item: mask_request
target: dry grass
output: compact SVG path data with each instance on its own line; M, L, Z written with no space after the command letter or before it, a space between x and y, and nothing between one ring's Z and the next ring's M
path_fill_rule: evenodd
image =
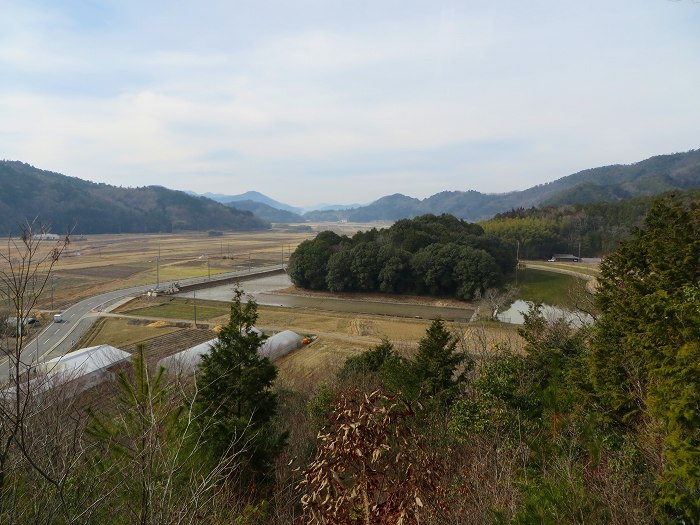
M298 311L281 308L259 307L259 326L268 329L291 329L306 335L318 335L318 339L311 344L275 362L279 369L278 385L292 390L307 390L309 386L331 379L346 358L366 350L379 343L382 337L388 338L400 354L406 357L412 356L431 321L378 316L345 314L336 312ZM459 337L461 346L467 351L478 356L491 353L495 347L509 348L516 352L522 351L523 342L515 326L502 323L480 322L467 324L445 323Z
M331 379L347 357L369 349L387 337L400 354L409 357L413 354L431 321L422 319L401 318L337 312L258 306L258 325L268 333L289 329L303 335L318 336L313 343L277 361L279 369L278 385L292 390L306 390L312 385ZM479 355L493 351L494 346L507 347L519 352L523 345L515 326L499 323L476 323L464 324L447 322L447 326L458 336L464 349L471 353ZM110 344L133 344L144 341L156 341L163 328L155 328L162 323L129 324L125 319L101 320L102 326L91 344L106 342ZM179 299L169 300L169 304L160 306L148 299L138 299L120 307L119 311L131 315L140 313L149 317L165 317L170 313L174 320L190 320L190 306L186 304L180 319L176 319L178 310L172 307L185 301ZM210 304L198 307L198 319L200 309L204 312L205 308L224 313L218 317L209 317L210 326L225 324L228 318L228 305L211 301L202 301ZM177 330L170 325L170 330Z
M80 341L78 347L84 347L93 346L101 344L108 344L117 347L122 347L139 343L179 330L179 328L169 324L153 326L153 323L143 324L132 320L117 318L102 318L97 321L90 331L86 333Z
M57 310L82 298L117 289L156 282L156 263L160 249L160 280L179 280L192 277L244 269L248 267L249 262L254 265L281 264L284 250L285 257L302 241L312 237L325 226L318 224L315 232L229 232L220 237L211 237L203 232L168 234L92 235L85 238L74 238L69 247L71 255L60 259L53 272L57 279L54 294L54 305ZM42 297L41 308L50 308L51 291L48 285ZM47 250L54 246L51 241L42 242L42 249Z
M335 339L331 337L321 337L316 341L276 361L279 372L276 387L297 391L306 391L311 387L329 379L344 362L347 357L357 354L369 348L369 344L356 343L341 339Z

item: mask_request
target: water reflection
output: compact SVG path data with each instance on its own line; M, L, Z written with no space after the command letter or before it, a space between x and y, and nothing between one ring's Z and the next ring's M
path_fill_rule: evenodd
M564 318L573 325L579 327L592 324L594 320L591 316L582 312L573 312L569 310L551 305L542 304L542 312L545 318L552 320L560 318ZM497 318L501 321L513 324L524 324L524 314L527 313L532 302L521 300L515 300L508 309L497 314Z

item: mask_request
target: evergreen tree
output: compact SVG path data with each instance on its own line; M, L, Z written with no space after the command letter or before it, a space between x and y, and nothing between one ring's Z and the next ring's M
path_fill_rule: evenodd
M457 351L457 338L450 333L441 319L435 319L426 331L426 335L419 341L419 348L412 367L413 375L418 383L420 396L426 398L447 403L456 397L459 384L464 378L464 374L472 365L465 354ZM458 374L459 366L465 364L465 370Z
M243 303L243 290L236 288L232 303L229 323L220 331L219 336L210 353L204 356L199 367L197 404L201 414L200 424L209 440L214 461L232 454L237 454L246 461L242 476L261 482L268 480L274 459L285 444L286 435L275 432L271 425L277 409L277 399L271 388L277 375L277 369L268 359L259 357L257 351L264 339L254 327L257 316L257 304L251 297L247 297L247 303Z
M700 207L697 202L685 204L676 198L670 197L658 201L647 216L644 229L639 231L602 265L598 301L602 314L596 326L596 335L591 353L592 380L597 394L615 422L633 431L651 417L661 430L663 442L663 466L657 503L660 521L696 523L700 521L700 399L700 295L697 290L700 279Z

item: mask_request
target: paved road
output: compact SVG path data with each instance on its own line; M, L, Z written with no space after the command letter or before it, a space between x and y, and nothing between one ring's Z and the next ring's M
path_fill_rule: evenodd
M153 285L144 285L105 293L81 301L64 310L62 315L64 322L60 323L51 323L31 342L25 347L21 355L21 361L27 365L67 353L84 332L94 323L100 310L124 297L141 294L153 288ZM256 268L251 271L230 272L213 276L211 280L204 278L196 278L178 281L181 286L204 283L214 284L218 281L239 277L245 277L274 270L283 270L281 265ZM8 360L3 358L0 362L0 385L8 378ZM161 288L166 288L170 286L171 282L161 283Z

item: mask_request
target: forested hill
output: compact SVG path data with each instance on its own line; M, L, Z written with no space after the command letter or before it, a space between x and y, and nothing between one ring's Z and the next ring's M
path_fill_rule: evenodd
M341 211L319 211L306 213L304 217L310 220L347 220L353 222L365 222L377 220L394 220L409 218L428 213L437 214L447 213L470 221L485 219L515 208L545 205L579 204L603 201L616 201L641 196L656 195L667 191L700 188L700 150L692 150L688 152L656 156L634 164L607 166L585 170L549 183L523 190L502 194L486 194L475 191L444 191L422 200L399 194L384 197L367 206Z
M258 217L264 220L277 223L295 223L304 222L304 220L299 214L288 211L284 209L278 209L262 202L258 202L253 200L242 200L225 203L226 206L253 213Z
M135 188L125 188L91 182L39 169L17 161L0 161L0 234L6 235L17 231L18 225L26 219L31 220L37 218L40 223L50 225L53 232L62 233L74 228L75 233L125 233L170 232L174 230L255 230L268 228L269 224L251 213L228 207L203 197L194 197L182 192L155 186Z
M480 223L485 232L507 242L520 243L520 256L524 259L537 259L548 258L555 253L579 253L585 257L603 256L617 249L621 241L629 239L635 230L643 225L646 215L660 196L651 197L643 196L621 201L536 207L527 209L521 208L498 214L491 219ZM700 190L690 190L683 192L672 192L664 196L674 195L678 202L688 206L700 204Z

